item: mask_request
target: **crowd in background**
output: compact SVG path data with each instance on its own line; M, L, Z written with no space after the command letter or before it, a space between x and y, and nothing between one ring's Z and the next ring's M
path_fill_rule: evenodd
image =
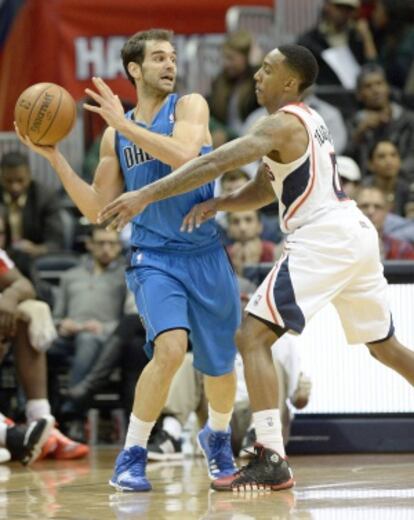
M122 370L122 404L129 415L136 378L147 362L140 346L145 344L145 334L125 285L124 276L128 246L128 230L118 234L98 226L88 226L74 208L70 208L63 194L50 192L31 177L28 157L14 150L0 157L0 233L6 250L21 272L32 281L39 298L47 302L52 311L58 335L48 353L50 397L52 410L70 436L81 441L86 440L86 414L95 393L105 387L114 369ZM317 25L298 37L297 42L308 47L317 58L320 68L316 89L306 92L304 102L319 112L327 123L337 152L336 165L345 191L372 221L378 231L382 258L386 260L414 260L414 3L410 0L380 0L364 3L361 10L359 0L325 0ZM244 30L228 35L223 47L222 69L212 81L208 99L211 116L211 131L215 147L244 134L265 112L256 102L254 75L258 65L251 57L258 52L252 35ZM242 300L254 290L254 285L246 279L246 266L263 262L275 262L281 253L284 238L278 223L278 210L276 202L260 210L216 215L223 239L240 280ZM246 169L227 172L218 183L217 190L226 193L239 188L251 178L257 165L249 165ZM86 151L82 176L90 181L97 161L99 138ZM67 271L56 281L43 276L54 262ZM18 415L19 403L12 412Z

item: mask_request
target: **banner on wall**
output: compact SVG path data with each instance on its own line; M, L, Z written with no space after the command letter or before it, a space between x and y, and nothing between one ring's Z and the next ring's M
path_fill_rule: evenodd
M134 89L125 78L120 57L120 50L125 40L135 32L154 27L163 27L173 29L177 36L178 52L188 36L197 34L225 32L225 12L232 5L252 5L273 6L273 0L178 0L153 0L146 2L139 0L87 0L53 0L5 0L0 6L0 131L12 129L14 104L20 93L31 84L44 81L54 82L63 86L78 100L84 97L84 89L89 86L91 76L101 76L120 97L126 100L134 100Z

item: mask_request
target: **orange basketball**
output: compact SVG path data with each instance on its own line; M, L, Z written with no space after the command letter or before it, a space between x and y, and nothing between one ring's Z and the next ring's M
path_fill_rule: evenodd
M37 83L25 89L18 99L15 106L15 120L19 130L23 136L28 136L36 145L53 145L67 136L72 129L76 119L76 107L73 97L62 87L53 83Z

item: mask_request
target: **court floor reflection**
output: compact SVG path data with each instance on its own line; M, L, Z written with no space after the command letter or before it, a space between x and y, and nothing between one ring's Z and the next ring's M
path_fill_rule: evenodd
M0 520L29 518L33 519L96 520L114 519L119 520L145 519L250 520L260 519L295 520L412 520L414 516L414 455L312 456L290 457L297 483L295 489L279 492L246 491L241 493L218 493L210 490L203 459L191 458L179 462L149 464L148 475L153 485L153 491L146 493L117 493L107 484L117 449L96 448L88 461L47 461L39 463L28 469L15 464L0 466Z

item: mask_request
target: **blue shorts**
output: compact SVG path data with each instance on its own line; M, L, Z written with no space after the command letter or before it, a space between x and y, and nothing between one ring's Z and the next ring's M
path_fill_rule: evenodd
M146 329L147 340L152 345L155 338L164 331L180 328L188 330L193 349L195 368L209 376L219 376L233 371L236 352L234 336L241 319L240 297L237 280L226 253L221 246L210 251L199 254L182 254L164 253L146 250L135 250L131 257L131 267L127 270L126 277L128 287L134 294L139 313Z

